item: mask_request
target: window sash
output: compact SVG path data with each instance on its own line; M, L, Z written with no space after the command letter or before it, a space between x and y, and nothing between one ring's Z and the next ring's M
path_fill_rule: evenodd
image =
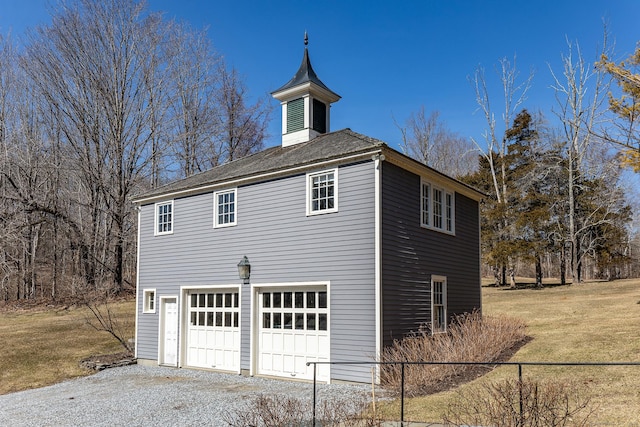
M421 183L421 205L420 209L421 217L421 226L438 231L442 231L451 234L455 234L455 204L454 193L443 188L434 186L426 180Z
M431 291L432 305L432 333L445 332L447 324L447 310L446 287L446 278L440 276L432 278L432 287Z
M155 205L155 235L165 234L169 234L173 232L173 201L167 202L159 203Z
M156 313L156 302L157 294L155 289L145 289L143 292L143 313Z
M433 227L440 229L442 229L443 199L443 190L434 188L433 191Z
M233 189L214 193L214 227L222 227L236 225L237 223L237 208L236 204L237 196L237 190Z
M430 226L430 209L431 199L430 195L431 191L431 187L428 183L423 183L422 186L422 225L426 226Z
M337 170L308 175L308 213L312 214L333 212L337 211Z
M453 195L450 193L445 193L445 213L446 231L453 232Z

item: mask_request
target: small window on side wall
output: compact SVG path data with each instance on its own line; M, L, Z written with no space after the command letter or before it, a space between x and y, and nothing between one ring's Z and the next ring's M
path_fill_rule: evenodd
M432 276L431 285L431 297L432 319L432 327L431 329L432 333L437 333L446 332L447 326L447 279L443 276Z
M156 203L155 206L154 235L173 234L173 199L172 201Z
M156 289L145 289L143 292L143 313L156 313Z

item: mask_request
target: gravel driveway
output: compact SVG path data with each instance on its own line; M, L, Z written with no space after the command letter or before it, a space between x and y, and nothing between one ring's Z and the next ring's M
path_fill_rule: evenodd
M242 409L247 402L260 395L270 396L285 395L312 401L313 387L312 383L295 382L192 370L134 365L103 370L91 376L63 382L52 386L0 396L0 426L113 426L117 425L136 426L193 426L197 425L226 426L223 416L226 411ZM352 399L369 395L370 386L343 384L318 384L318 399Z

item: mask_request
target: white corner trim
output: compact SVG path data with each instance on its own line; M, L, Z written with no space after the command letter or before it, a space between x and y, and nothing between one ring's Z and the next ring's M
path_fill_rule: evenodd
M374 197L374 206L375 228L374 236L375 242L375 327L376 333L375 335L376 361L380 361L382 349L382 314L381 310L382 298L381 267L382 263L381 220L381 192L382 170L382 160L380 156L376 156L374 164L374 184L375 188ZM376 364L376 383L380 382L380 366Z

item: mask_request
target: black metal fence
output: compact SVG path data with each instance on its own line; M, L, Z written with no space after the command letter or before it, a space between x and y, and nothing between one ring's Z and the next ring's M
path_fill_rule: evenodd
M522 385L523 366L590 366L594 367L601 366L640 366L640 362L407 362L403 361L397 362L308 362L306 366L314 365L313 386L313 425L316 425L317 382L317 365L368 365L372 366L391 365L401 365L401 384L400 407L400 425L404 426L405 421L404 417L405 403L405 366L410 365L464 365L487 366L517 366L518 370L518 380ZM523 404L522 389L520 389L519 404L519 412L521 423L523 418Z

